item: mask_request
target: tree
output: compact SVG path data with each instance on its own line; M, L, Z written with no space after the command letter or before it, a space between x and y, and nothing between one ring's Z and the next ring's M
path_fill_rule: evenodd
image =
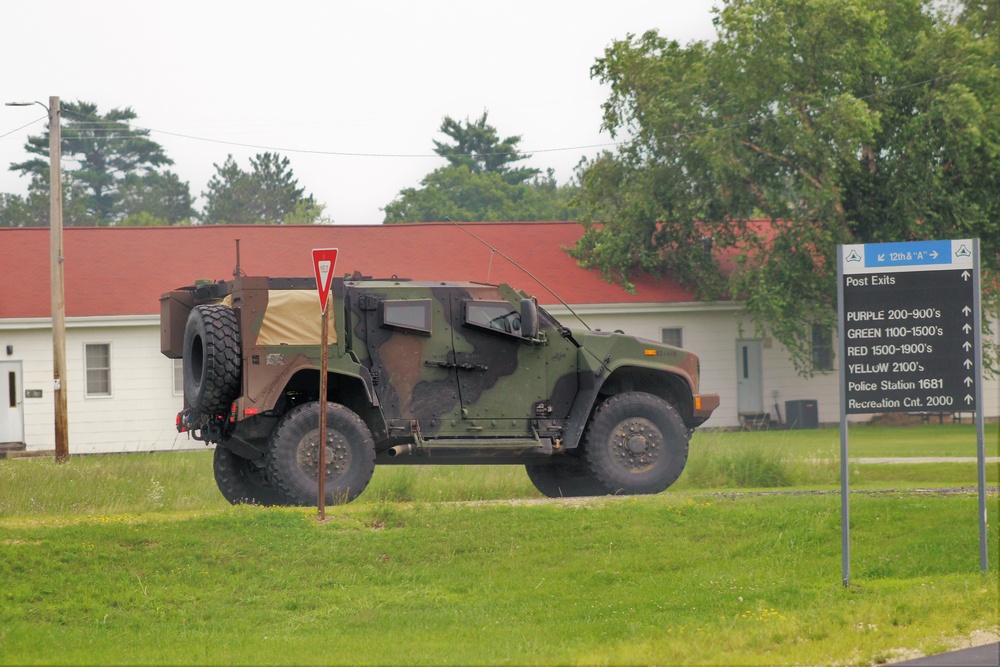
M575 219L576 215L571 201L578 188L573 184L561 186L556 183L551 169L542 177L540 170L532 168L511 168L512 163L531 157L515 150L521 136L510 136L500 141L497 129L487 123L488 113L484 111L483 115L475 121L458 122L446 116L439 130L452 139L454 143L434 142L436 153L447 159L449 164L430 173L421 181L422 188L405 188L384 209L385 223L442 221L446 218L457 221L522 221Z
M136 211L123 209L121 187L126 179L150 177L158 168L172 164L160 145L148 138L149 130L132 127L130 123L138 117L130 107L113 109L105 114L99 114L96 104L79 101L61 104L61 150L63 163L64 195L75 197L64 212L64 225L86 224L109 225ZM32 178L29 190L48 197L49 145L48 128L42 136L30 136L25 147L29 153L40 156L23 162L11 164L10 169ZM182 183L174 177L174 187L187 195L187 183Z
M467 166L441 167L427 175L421 182L422 189L409 188L402 190L395 200L382 209L385 213L385 223L441 221L447 219L458 221L524 221L573 219L574 214L569 202L574 188L570 186L557 186L550 171L545 179L537 178L528 183L510 184L501 174L494 172L473 173Z
M934 12L934 3L917 0L730 0L717 13L718 41L681 46L654 31L613 43L592 68L592 75L612 88L604 109L603 127L623 140L617 151L594 158L585 168L581 204L587 228L574 253L582 262L627 285L633 270L669 271L706 300L727 294L743 300L755 323L787 346L800 370L809 369L812 324L833 326L836 314L836 244L980 236L987 300L995 309L1000 258L1000 78L995 75L1000 53L995 17L972 3L953 16ZM719 258L736 255L737 269L725 273ZM712 237L715 253L703 252L705 238Z
M143 175L129 174L121 182L119 188L119 199L116 209L116 217L123 222L145 213L144 219L155 219L164 221L168 225L182 224L188 221L194 216L193 199L186 183L180 181L177 175L169 171L151 172ZM136 224L134 220L130 224Z
M501 141L496 129L487 123L488 112L484 110L483 116L471 123L467 117L463 124L446 115L439 130L455 142L450 144L433 140L435 152L448 160L452 167L465 166L474 174L487 172L499 174L509 184L520 184L540 174L540 169L524 168L511 169L510 164L532 157L530 155L520 154L516 148L521 139L520 135L507 137Z
M325 207L316 203L312 195L306 196L304 188L298 186L298 182L289 166L289 160L275 153L265 152L250 159L251 171L243 171L230 154L222 165L215 164L216 173L208 183L208 190L202 194L206 200L203 219L206 224L260 224L264 223L285 224L312 224L333 222L321 215Z

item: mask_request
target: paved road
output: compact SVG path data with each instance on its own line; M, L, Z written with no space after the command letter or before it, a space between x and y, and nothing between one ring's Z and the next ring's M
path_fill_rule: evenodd
M894 464L939 463L977 463L977 457L895 457L877 458L849 458L850 462L864 464ZM985 463L1000 463L1000 457L985 457Z
M1000 667L1000 643L993 643L981 646L933 655L891 664L895 666L942 667Z

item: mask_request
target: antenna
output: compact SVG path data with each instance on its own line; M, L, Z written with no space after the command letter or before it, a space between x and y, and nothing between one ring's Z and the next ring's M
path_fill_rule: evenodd
M240 249L240 239L235 239L236 249L236 265L233 273L233 277L240 277L247 275L241 270Z
M562 304L576 319L580 321L587 330L591 330L590 326L554 291L546 285L529 271L513 259L464 227L445 216L443 220L455 226L492 250L490 261L490 273L492 268L492 264L493 254L498 254L535 281Z

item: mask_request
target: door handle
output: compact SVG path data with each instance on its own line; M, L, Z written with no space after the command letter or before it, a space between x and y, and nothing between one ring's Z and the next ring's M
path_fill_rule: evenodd
M455 368L459 370L474 371L488 371L488 366L479 364L475 364L467 362L465 363L459 364L451 362L432 360L427 360L423 363L428 367L451 368Z

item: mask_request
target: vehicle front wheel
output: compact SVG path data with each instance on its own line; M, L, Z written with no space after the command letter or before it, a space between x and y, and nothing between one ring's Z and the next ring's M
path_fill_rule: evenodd
M607 398L594 412L584 438L584 458L592 475L609 493L627 495L660 493L675 482L685 467L688 454L689 435L686 427L676 410L668 402L654 395L642 392L628 392Z
M333 403L326 403L326 438L321 438L319 432L320 402L310 402L296 407L283 417L272 434L266 457L268 474L278 490L303 505L317 505L318 494L319 446L325 446L325 499L327 504L349 503L366 488L373 474L375 462L375 447L373 438L367 426L359 416L345 406Z
M268 480L263 469L250 460L237 455L224 447L217 446L214 453L213 468L215 478L218 488L227 501L233 504L254 504L268 506L294 504L292 500L280 493Z

